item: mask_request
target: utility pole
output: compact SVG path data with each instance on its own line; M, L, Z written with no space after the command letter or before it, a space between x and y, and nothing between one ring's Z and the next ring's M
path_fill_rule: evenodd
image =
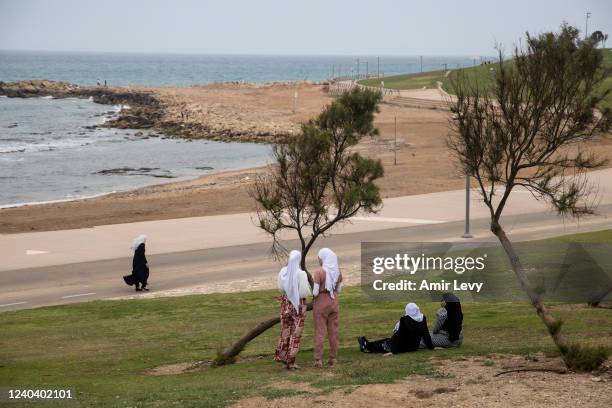
M368 60L365 61L366 65L366 79L367 79L369 75L369 71Z
M591 15L591 13L590 12L586 12L585 25L585 41L588 37L588 21Z
M423 70L423 56L420 56L420 71L422 74Z
M394 165L397 165L397 116L395 116L395 127L394 146Z
M465 219L465 231L463 235L461 236L464 238L471 238L473 237L471 233L470 232L470 176L466 174L466 196Z
M445 66L444 67L444 72L448 71L447 70L447 63L445 63L441 65Z

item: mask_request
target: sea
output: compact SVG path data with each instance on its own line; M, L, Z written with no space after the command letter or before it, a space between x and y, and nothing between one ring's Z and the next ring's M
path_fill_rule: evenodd
M271 146L260 144L185 140L169 138L154 132L100 128L94 127L117 114L119 107L98 104L86 99L54 99L49 96L25 99L0 97L0 208L92 197L154 184L195 178L201 175L262 165L271 162ZM253 82L320 81L333 77L352 77L370 74L392 75L471 66L480 62L480 57L360 56L300 56L194 55L27 52L0 51L0 81L6 82L31 79L61 80L83 85L106 84L110 86L144 85L157 86L184 86L222 82Z

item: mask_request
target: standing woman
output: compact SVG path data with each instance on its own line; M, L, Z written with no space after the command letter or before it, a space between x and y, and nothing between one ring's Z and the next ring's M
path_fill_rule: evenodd
M299 350L300 342L303 330L307 306L306 305L306 298L311 295L311 291L306 272L300 269L301 252L294 250L289 255L288 264L280 270L278 277L278 286L282 293L281 300L280 316L281 322L281 331L279 340L274 359L285 364L287 369L297 369L299 368L295 363L296 356Z
M338 343L339 307L337 297L341 290L342 282L342 275L339 269L337 257L335 253L329 248L324 248L319 251L318 256L321 267L315 274L313 278L314 282L313 295L315 296L313 304L313 311L315 323L314 334L314 358L316 367L322 367L322 361L323 347L325 332L327 332L330 346L330 350L328 362L328 366L334 366L336 362Z
M136 291L148 291L150 290L146 287L149 275L149 270L147 260L145 254L145 243L147 239L146 235L139 235L133 242L132 248L134 251L132 275L133 275L135 284Z

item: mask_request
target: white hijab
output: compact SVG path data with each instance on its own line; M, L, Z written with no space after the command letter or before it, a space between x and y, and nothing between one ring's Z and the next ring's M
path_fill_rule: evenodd
M143 234L140 235L134 239L132 246L132 250L134 250L134 251L142 244L146 242L147 238L147 236Z
M408 316L417 322L421 322L423 319L423 315L418 306L414 303L408 303L405 308L405 315Z
M421 322L423 319L423 315L418 306L414 303L408 303L405 308L405 316L408 316L417 322ZM401 321L398 321L395 326L393 332L395 332L399 330L400 322Z
M322 267L326 274L325 284L325 288L330 294L331 298L335 298L334 292L339 278L340 272L338 264L338 260L336 255L330 248L324 248L319 251L318 256L321 259Z
M300 310L299 279L301 255L301 251L294 250L290 252L287 265L280 270L279 275L279 279L283 290L295 309L298 314Z

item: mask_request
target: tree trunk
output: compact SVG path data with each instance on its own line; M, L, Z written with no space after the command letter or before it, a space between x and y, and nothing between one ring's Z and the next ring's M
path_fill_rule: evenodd
M611 292L612 292L612 284L611 284L604 288L603 288L601 292L588 302L588 305L592 307L599 307L600 304L603 299Z
M231 346L221 353L219 353L213 362L213 366L220 366L234 363L237 356L249 342L257 337L280 322L280 317L274 317L260 323L254 328L250 330ZM311 302L307 304L307 311L312 310L313 304Z
M518 256L517 255L512 244L501 226L498 222L493 221L491 225L491 231L497 236L509 259L513 270L519 281L522 288L527 294L531 303L534 307L538 315L547 328L555 344L564 355L568 349L568 345L561 333L561 328L562 322L554 318L545 306L539 293L534 288L528 278Z

